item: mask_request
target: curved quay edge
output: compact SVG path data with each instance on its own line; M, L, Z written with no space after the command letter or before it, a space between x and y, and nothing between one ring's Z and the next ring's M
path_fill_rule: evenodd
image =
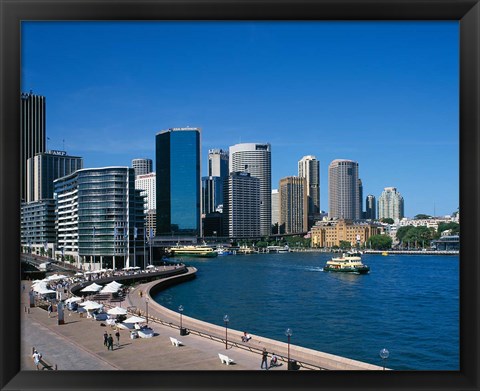
M290 345L290 357L302 364L308 369L343 370L383 370L383 367L347 358L291 344ZM153 319L166 323L175 328L179 328L179 313L171 310L159 304L153 300L152 296L165 289L183 282L193 280L196 276L197 269L193 267L186 267L187 271L179 274L152 281L141 286L149 300L150 308L160 315L161 319ZM286 360L288 347L287 343L251 334L252 338L249 342L245 343L240 342L243 335L243 331L228 328L228 342L242 348L251 350L261 354L261 351L265 346L269 352L274 352L279 356ZM208 338L214 339L224 343L225 327L219 326L184 315L183 314L182 326L190 331ZM135 295L129 295L132 304L139 304L138 299Z

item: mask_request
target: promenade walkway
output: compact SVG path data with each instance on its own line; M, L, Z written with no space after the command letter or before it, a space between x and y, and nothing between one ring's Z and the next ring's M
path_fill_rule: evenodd
M35 369L31 357L33 345L41 352L46 361L60 370L260 370L261 358L261 350L265 347L269 353L275 352L280 358L281 365L268 370L287 370L287 343L281 342L254 335L248 343L241 343L241 331L228 329L227 350L225 344L225 328L184 316L182 325L190 331L188 335L180 336L179 329L179 314L162 307L148 297L150 292L160 281L152 281L135 287L121 305L133 309L145 317L147 309L146 299L149 298L148 310L149 326L155 330L155 337L147 339L131 339L128 331L120 330L120 345L109 351L103 344L103 334L105 330L114 336L115 330L109 326L101 326L102 322L82 317L76 312L65 311L65 324L59 325L56 316L48 317L48 312L38 307L28 308L28 298L29 284L25 282L26 288L21 297L22 327L22 370ZM302 369L375 370L383 369L377 366L296 346L290 345L291 358L299 361ZM218 356L219 352L234 360L235 364L229 366L222 364ZM178 347L171 345L170 336L183 342L183 346ZM189 269L189 273L195 273L195 269Z

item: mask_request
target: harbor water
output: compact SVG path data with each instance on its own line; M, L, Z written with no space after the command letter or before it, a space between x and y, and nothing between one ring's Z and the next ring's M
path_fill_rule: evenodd
M362 255L362 261L372 269L368 275L360 275L324 272L322 268L331 255L317 252L300 252L298 253L235 255L208 259L182 258L181 261L198 269L197 278L159 293L153 299L160 304L175 311L183 304L185 315L223 326L223 315L228 314L230 328L286 342L285 329L292 328L291 343L297 345L377 365L383 365L378 351L387 348L390 354L384 365L397 370L459 370L459 256L407 255Z

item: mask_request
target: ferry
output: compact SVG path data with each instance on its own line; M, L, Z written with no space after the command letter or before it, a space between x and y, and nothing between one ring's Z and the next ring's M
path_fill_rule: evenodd
M185 246L173 247L168 250L175 256L181 256L179 255L194 257L205 257L209 258L211 257L215 257L219 254L212 249L214 248L203 246L196 246L190 245L192 246Z
M343 253L341 257L333 258L327 262L323 269L325 271L348 273L361 274L367 274L370 270L369 266L363 264L360 256L354 256Z
M268 253L286 253L290 252L289 246L287 245L283 246L267 246L267 248L266 249Z

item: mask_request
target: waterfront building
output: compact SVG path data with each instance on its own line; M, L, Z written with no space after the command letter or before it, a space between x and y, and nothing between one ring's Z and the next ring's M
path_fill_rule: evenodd
M396 221L401 220L404 216L404 202L403 198L400 194L395 187L386 187L380 196L378 202L378 219L386 218L390 218Z
M308 203L308 224L309 228L313 225L315 220L320 212L320 173L319 162L315 156L309 155L303 157L298 163L298 176L306 179L306 187Z
M210 176L206 177L202 177L202 215L213 213L217 212L223 204L223 194L224 178L219 177L215 176Z
M277 224L277 230L272 231L273 234L279 234L280 232L280 195L278 189L273 189L271 194L272 206L272 221L271 223L273 227Z
M210 149L208 152L208 177L219 177L225 179L229 174L229 157L228 152L221 149Z
M56 241L55 218L55 200L51 198L21 204L21 242L24 252L31 252L40 255L42 254L42 249L51 248L55 245Z
M30 93L22 93L20 97L20 134L21 140L20 163L21 187L21 191L20 195L22 200L26 202L27 196L27 160L33 157L38 153L42 153L46 151L46 100L44 96L34 95L31 90Z
M55 223L58 237L58 247L64 250L65 255L71 255L82 260L84 268L96 269L106 267L114 268L137 265L143 265L143 248L145 217L144 211L145 205L145 200L140 191L135 189L135 178L134 169L127 167L104 167L98 168L82 169L54 181L56 202L55 207L56 219Z
M438 251L459 251L460 249L460 239L459 235L442 235L440 239L432 241L432 247L433 247Z
M146 205L146 223L147 233L152 231L154 236L156 233L156 172L149 172L151 173L136 175L135 182L135 189L140 190L145 197Z
M370 237L374 235L382 234L383 230L382 225L370 222L344 219L328 219L326 220L317 222L311 229L311 246L321 248L325 247L330 248L334 246L340 246L341 241L347 241L354 247L358 245L362 248Z
M27 160L27 185L26 202L38 201L44 199L53 199L54 189L53 181L58 178L62 177L83 168L83 159L80 157L70 156L64 151L56 151L52 150L47 152L37 154Z
M260 189L260 235L267 236L271 234L271 206L271 146L267 143L243 143L228 147L230 156L229 165L229 170L230 174L236 172L248 172L251 176L259 179Z
M368 219L375 220L376 218L376 199L374 195L367 195L366 200L366 207L365 218Z
M197 128L173 128L156 133L156 170L157 180L156 184L157 206L157 226L156 235L185 236L202 236L201 227L201 161L200 157L201 149L201 130Z
M306 232L308 229L308 211L307 182L305 178L292 176L280 179L279 187L280 201L280 225L284 227L284 233L289 234Z
M361 213L359 197L359 167L357 161L337 159L330 163L328 176L329 196L329 217L335 219L357 220L361 218Z
M132 168L134 169L135 175L136 176L148 174L152 172L152 159L144 158L135 158L137 159L132 159Z
M361 178L360 180L359 178L357 182L358 184L358 199L359 205L358 203L359 217L357 218L361 219L364 218L363 203L363 186Z
M245 237L252 238L261 236L260 195L260 179L257 178L246 172L232 172L225 181L223 210L224 224L224 235L235 238L240 238Z

